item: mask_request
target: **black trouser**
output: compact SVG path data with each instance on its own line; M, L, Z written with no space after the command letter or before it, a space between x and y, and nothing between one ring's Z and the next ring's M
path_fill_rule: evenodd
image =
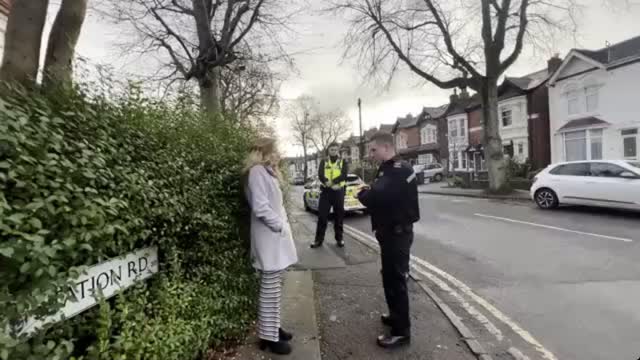
M333 207L334 219L334 229L336 241L342 241L343 239L344 200L345 196L345 189L337 190L326 188L321 191L319 202L318 219L315 241L318 243L323 243L327 226L329 214L332 207Z
M376 237L380 245L382 265L382 277L385 296L389 310L389 314L392 322L392 335L397 336L410 336L410 326L409 303L407 283L407 275L409 272L410 250L413 240L413 231L411 226L405 226L376 231Z

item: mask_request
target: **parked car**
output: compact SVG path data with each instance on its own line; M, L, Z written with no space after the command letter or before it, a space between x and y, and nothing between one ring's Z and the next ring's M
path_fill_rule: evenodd
M305 184L304 177L303 175L295 175L291 180L291 184L294 185L298 186L299 185L303 185Z
M640 161L621 161L582 161L552 164L535 176L530 192L533 200L541 209L552 209L564 204L582 205L640 210Z
M344 204L345 212L365 211L366 209L356 197L357 193L356 192L359 187L365 184L359 176L354 174L348 174L346 182L345 205ZM303 197L304 206L306 211L318 211L321 186L319 179L315 179L311 184L305 186L305 191Z
M426 165L423 171L425 179L429 179L436 182L442 181L442 180L444 176L444 169L442 165L438 163L434 163Z

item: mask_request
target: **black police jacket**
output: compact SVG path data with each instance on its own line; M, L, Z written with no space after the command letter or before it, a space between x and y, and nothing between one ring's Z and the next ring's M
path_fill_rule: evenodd
M376 177L370 189L361 191L358 195L358 199L367 208L371 215L372 224L373 230L391 229L396 226L410 225L420 220L420 215L416 175L410 164L405 161L396 159L392 159L381 164L377 172Z

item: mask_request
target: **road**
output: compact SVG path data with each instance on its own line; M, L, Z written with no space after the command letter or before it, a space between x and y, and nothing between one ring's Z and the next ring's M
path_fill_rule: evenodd
M506 342L517 347L532 359L555 359L598 360L637 359L640 355L640 214L575 207L548 212L537 209L533 204L430 195L420 195L422 219L415 225L414 256L426 261L470 288L477 298L447 297L460 300L461 304L456 310L461 317L465 317L461 312L472 310L466 317L487 318L496 328L479 322L472 326L477 330L489 329L482 336L490 343ZM371 234L369 219L364 216L349 216L345 223L363 232ZM541 346L536 350L529 336Z

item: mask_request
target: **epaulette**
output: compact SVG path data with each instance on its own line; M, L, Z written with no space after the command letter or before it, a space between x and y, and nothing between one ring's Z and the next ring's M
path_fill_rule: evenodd
M400 161L395 161L394 164L394 168L401 168L402 166L402 162Z

